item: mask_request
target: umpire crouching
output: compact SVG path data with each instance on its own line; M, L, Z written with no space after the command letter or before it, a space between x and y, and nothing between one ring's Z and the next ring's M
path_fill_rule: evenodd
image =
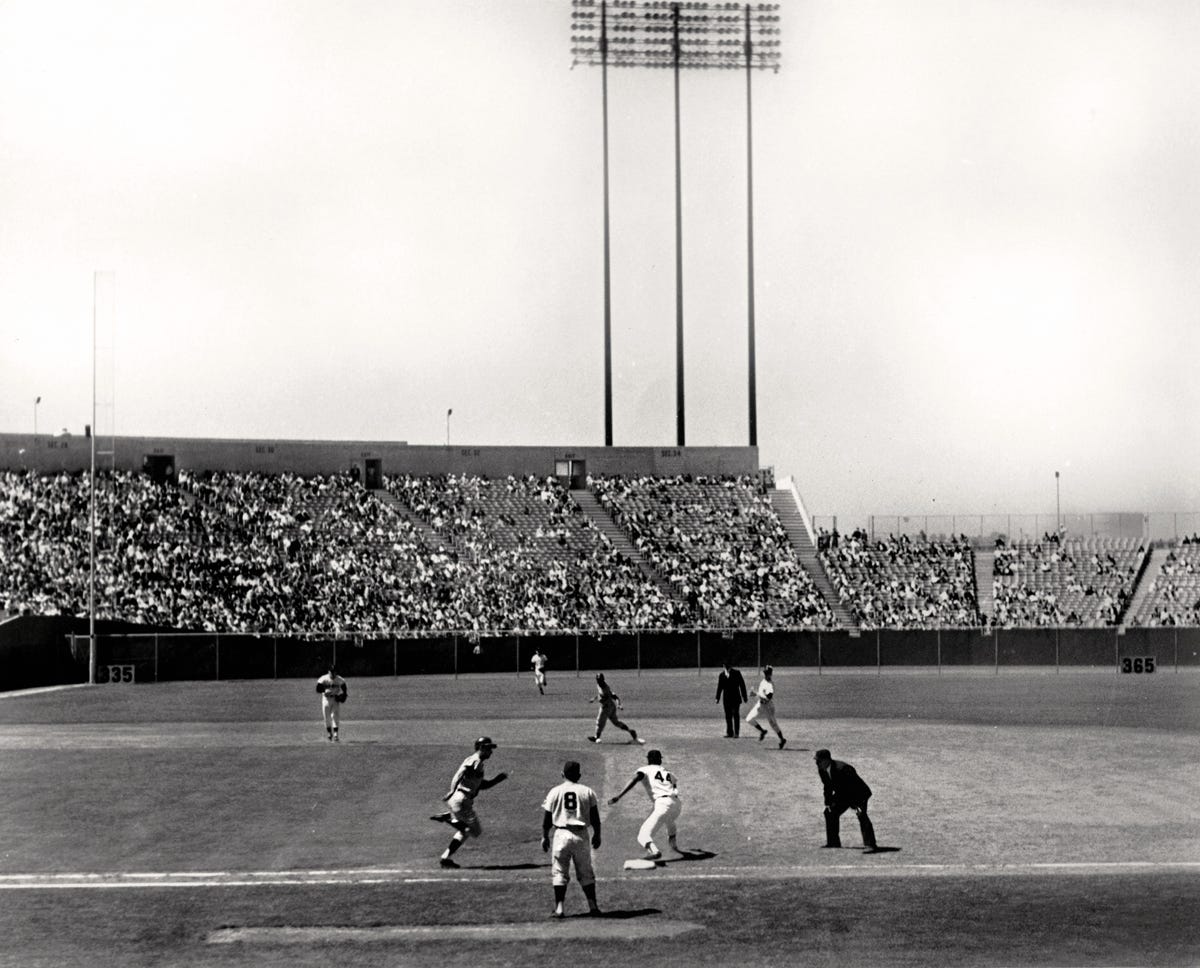
M840 816L849 809L853 809L858 817L864 845L869 853L878 852L874 829L867 811L868 801L871 795L870 787L861 779L852 765L832 758L829 749L820 749L815 753L814 758L823 784L826 833L825 847L840 848Z

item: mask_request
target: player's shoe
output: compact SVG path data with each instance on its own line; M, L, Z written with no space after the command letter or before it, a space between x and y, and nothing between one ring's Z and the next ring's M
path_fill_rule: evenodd
M339 734L335 733L332 739L334 743L340 742Z
M451 821L449 812L445 812L437 815L432 815L428 818L432 821L442 823L450 823Z
M679 848L675 837L669 837L669 845L671 849L677 853L684 853Z
M439 863L440 867L447 869L458 869L461 867L450 858L440 858Z
M596 743L600 743L600 738L595 736L588 736L587 739L589 742Z
M872 845L864 848L863 853L866 854L875 854L884 852L876 845Z
M785 746L787 741L786 738L781 737L780 739L778 748L782 750Z
M630 730L630 735L633 742L643 745L645 744L645 740L638 737L636 730Z
M556 906L552 912L551 917L558 919L562 919L564 916L564 912L562 906Z
M656 850L654 851L647 851L646 859L654 861L660 860L662 857L661 851Z
M600 916L602 913L601 909L597 906L590 907L588 912L589 916Z
M767 731L760 728L759 732L759 736L758 738L760 742L764 740L767 735Z

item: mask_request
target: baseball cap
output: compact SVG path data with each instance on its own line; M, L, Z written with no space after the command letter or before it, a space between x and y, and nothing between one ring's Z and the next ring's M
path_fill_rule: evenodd
M581 767L578 761L570 760L564 764L562 772L564 777L573 781L577 781L581 775Z
M479 750L485 748L495 749L497 746L490 737L484 736L477 739L474 744L474 749Z

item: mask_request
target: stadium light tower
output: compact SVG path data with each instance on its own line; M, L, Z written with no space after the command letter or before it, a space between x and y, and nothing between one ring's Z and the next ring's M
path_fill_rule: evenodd
M611 354L611 294L609 208L607 67L672 68L674 75L676 298L676 355L677 445L686 443L684 393L681 148L680 127L680 72L684 69L745 69L747 87L748 247L749 445L757 445L753 226L752 75L755 69L780 70L780 5L772 3L745 3L672 2L668 0L572 0L572 51L574 62L602 67L604 232L605 444L612 445Z

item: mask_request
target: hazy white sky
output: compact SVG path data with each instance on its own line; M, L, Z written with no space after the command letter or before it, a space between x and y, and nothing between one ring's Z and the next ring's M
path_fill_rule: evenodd
M93 271L115 272L116 304L111 418L118 434L444 441L449 407L453 443L603 445L602 161L599 69L571 66L569 0L0 1L0 430L31 431L37 395L39 430L82 429L91 412ZM786 0L782 71L754 76L758 401L760 461L796 478L817 514L1054 512L1054 470L1062 471L1062 511L1200 510L1200 66L1200 6L1190 0ZM610 71L615 444L675 444L673 87L670 71ZM747 430L745 94L743 74L685 74L682 97L687 444L745 445Z

